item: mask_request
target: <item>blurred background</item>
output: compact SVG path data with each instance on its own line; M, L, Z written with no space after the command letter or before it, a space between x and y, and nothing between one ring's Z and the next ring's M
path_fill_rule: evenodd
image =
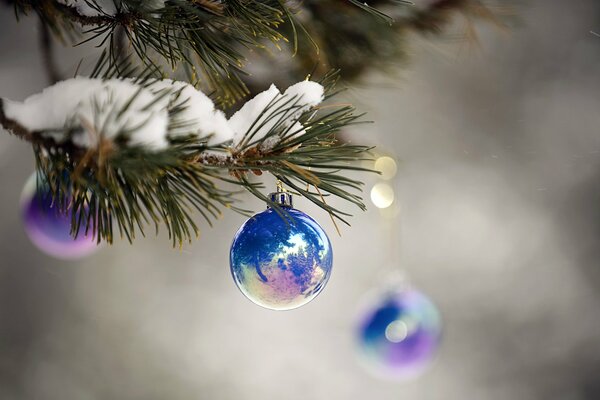
M395 75L372 75L345 95L377 123L360 127L351 133L358 140L376 145L399 160L395 182L400 215L393 221L395 240L391 249L385 217L375 206L354 216L339 238L327 214L298 199L296 206L315 217L329 233L334 247L334 273L325 291L311 304L291 312L275 312L259 308L244 298L231 279L228 262L229 245L244 217L228 212L193 245L174 251L165 237L139 239L133 247L122 242L77 262L56 261L37 250L24 235L18 199L23 185L34 168L31 147L4 133L0 139L0 399L249 399L388 399L567 400L600 398L600 5L596 0L554 1L532 0L519 9L520 26L508 33L482 27L479 46L415 39L411 44L412 64ZM381 381L367 374L357 361L353 328L362 297L384 281L394 253L397 265L439 306L444 322L443 343L434 366L417 380L401 383ZM10 8L0 8L0 97L21 100L46 86L33 18L16 22ZM60 50L61 64L75 66L85 50ZM259 211L265 206L248 196L248 205ZM378 180L367 176L366 194Z

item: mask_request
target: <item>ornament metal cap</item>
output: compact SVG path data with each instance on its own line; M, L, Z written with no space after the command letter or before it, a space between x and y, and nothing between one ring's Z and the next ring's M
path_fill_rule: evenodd
M269 197L272 202L279 205L279 206L292 208L293 206L293 201L292 194L288 192L282 191L277 191L279 192L274 192L269 194Z

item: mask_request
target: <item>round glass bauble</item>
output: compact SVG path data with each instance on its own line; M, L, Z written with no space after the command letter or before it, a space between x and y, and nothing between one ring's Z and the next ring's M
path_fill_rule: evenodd
M265 308L276 310L290 310L301 306L313 300L323 289L331 274L332 266L332 250L330 242L323 229L310 217L301 211L291 208L282 209L283 216L272 208L255 215L243 224L236 234L231 247L230 256L231 271L235 282L244 295L253 302Z
M397 380L409 379L418 376L429 366L436 355L440 343L442 326L440 314L432 301L421 292L415 289L407 289L395 291L388 291L375 302L371 302L366 311L361 314L357 329L358 349L365 366L376 375L380 377Z
M91 233L87 235L80 231L76 239L70 235L72 215L70 211L61 212L53 200L53 196L43 178L36 179L35 172L25 184L21 197L21 208L24 227L26 233L35 246L48 255L61 259L75 259L84 257L99 249L96 241Z

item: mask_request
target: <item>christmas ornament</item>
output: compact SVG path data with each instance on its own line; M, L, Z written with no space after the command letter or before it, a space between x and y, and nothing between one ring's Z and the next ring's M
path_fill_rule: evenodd
M415 377L424 371L429 365L436 354L441 339L441 320L438 310L429 298L419 291L414 289L392 290L387 292L363 314L357 328L358 347L363 360L366 367L377 376L390 379L401 380Z
M231 271L236 284L245 296L258 305L272 310L290 310L301 306L311 301L321 292L330 277L332 266L332 251L330 242L324 231L311 217L292 207L292 198L289 192L277 192L270 195L272 201L282 207L285 217L271 207L253 216L241 226L234 238L230 253L230 261Z
M21 197L21 208L25 231L32 242L41 250L49 255L62 259L76 259L89 255L99 247L90 232L86 237L85 232L80 232L77 238L73 238L70 233L72 212L60 212L58 208L53 202L52 195L47 184L42 177L36 178L35 172L25 184Z

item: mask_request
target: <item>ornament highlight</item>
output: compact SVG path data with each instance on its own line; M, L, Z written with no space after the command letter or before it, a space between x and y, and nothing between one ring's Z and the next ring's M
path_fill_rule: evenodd
M235 283L244 295L257 305L274 310L289 310L297 308L311 301L322 291L330 276L332 268L332 250L330 242L324 230L308 215L292 207L291 193L283 192L271 193L271 200L280 205L287 214L284 218L273 207L253 216L241 226L234 238L230 252L230 266Z
M36 247L48 255L61 259L76 259L84 257L98 250L98 245L90 232L86 237L85 232L80 232L77 238L73 238L70 233L72 212L61 213L54 203L48 186L41 177L37 183L35 172L27 181L21 194L21 209L25 232Z
M436 355L441 339L441 317L436 307L430 299L420 291L413 289L406 289L387 292L363 314L357 327L357 337L359 353L364 364L368 370L378 377L394 380L404 380L416 377L425 371Z

